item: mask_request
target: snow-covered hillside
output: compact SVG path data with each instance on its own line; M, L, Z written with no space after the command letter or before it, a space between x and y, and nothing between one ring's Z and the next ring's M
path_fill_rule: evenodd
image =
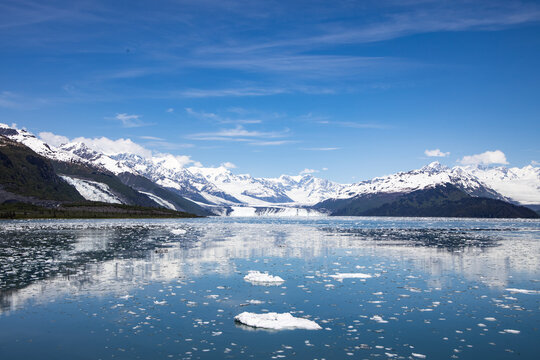
M490 188L482 182L474 175L460 167L451 168L444 166L437 162L434 162L419 169L406 172L401 172L383 177L379 177L353 184L342 189L335 198L344 199L362 195L378 193L406 193L441 184L451 183L471 195L476 196L485 196L503 200L507 200L504 195Z
M540 204L540 168L530 165L522 168L512 167L514 168L498 167L493 168L481 167L464 167L463 170L471 174L491 188L518 203L527 205L536 204Z
M35 152L49 159L67 162L83 162L83 159L71 152L62 150L47 144L31 133L23 129L19 129L0 123L0 134L5 136L12 140L23 144L31 149Z

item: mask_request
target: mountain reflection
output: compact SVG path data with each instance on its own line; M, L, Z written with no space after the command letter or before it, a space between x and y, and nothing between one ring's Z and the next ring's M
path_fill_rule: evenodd
M216 219L165 221L66 221L4 222L0 234L0 303L1 311L11 311L24 306L30 300L38 303L50 301L61 296L127 294L133 289L154 282L167 282L175 280L189 280L211 274L230 276L236 273L236 262L243 259L302 259L317 262L324 271L331 272L328 259L349 258L361 264L362 257L372 256L412 266L425 273L429 286L442 288L445 274L454 274L495 287L504 287L513 272L537 272L540 266L539 253L539 224L535 222L509 224L489 223L480 228L476 222L463 221L457 225L437 224L421 229L416 221L411 227L385 221L366 223L338 219L326 220L239 221Z

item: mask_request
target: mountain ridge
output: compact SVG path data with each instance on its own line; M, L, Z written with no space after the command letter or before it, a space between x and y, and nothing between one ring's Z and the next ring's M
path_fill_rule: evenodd
M467 166L447 167L437 162L433 162L419 169L406 171L349 184L341 184L307 174L297 175L283 175L273 178L259 178L246 174L235 174L225 166L207 168L200 166L187 166L181 157L170 154L155 154L146 158L136 154L124 153L107 155L80 142L71 142L58 147L50 146L27 131L14 128L1 124L0 132L11 139L24 144L56 163L72 164L76 167L90 166L112 174L129 187L140 186L135 191L161 206L170 207L172 203L166 200L176 198L174 207L181 207L180 203L204 213L229 214L232 208L247 207L257 208L259 212L269 212L261 209L269 208L323 209L325 204L351 201L360 197L365 199L378 197L395 198L401 195L443 184L451 184L470 196L494 199L533 207L540 204L540 169L531 165L521 168L487 168Z

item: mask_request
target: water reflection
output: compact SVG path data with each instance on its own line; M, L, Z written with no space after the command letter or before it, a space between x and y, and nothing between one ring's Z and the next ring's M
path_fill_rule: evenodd
M459 276L494 287L505 287L513 274L524 273L534 277L540 271L540 227L538 222L480 222L463 220L458 222L378 219L367 221L344 219L292 220L251 220L198 219L169 221L58 221L4 222L0 232L0 306L2 312L16 310L29 302L44 303L66 295L86 295L127 294L135 288L154 282L167 282L180 279L187 280L211 274L233 276L237 271L238 261L248 259L287 261L292 258L310 261L323 277L338 270L351 270L338 266L347 259L361 264L363 258L385 259L376 270L383 272L400 272L402 266L411 266L426 274L428 285L435 288L445 287L446 275Z

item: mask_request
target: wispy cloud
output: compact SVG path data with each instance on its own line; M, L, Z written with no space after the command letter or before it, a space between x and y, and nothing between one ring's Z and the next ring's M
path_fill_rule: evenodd
M193 109L188 107L189 108L185 108L186 113L190 115L198 118L211 119L219 119L219 117L217 114L213 113L206 112L202 111L197 111Z
M276 146L294 143L296 143L299 141L289 140L278 140L274 141L255 141L249 142L249 145L260 146Z
M312 151L332 151L339 150L342 148L338 147L314 147L310 148L301 148L301 150Z
M316 122L320 123L318 124L329 125L333 125L343 127L363 129L388 129L391 127L388 125L373 123L366 123L347 121L335 121L321 120Z
M320 170L306 168L298 173L301 175L304 175L318 173L319 171Z
M239 126L229 129L223 129L213 132L207 132L191 134L186 137L194 140L208 140L212 141L216 140L223 141L253 141L249 139L258 138L278 138L282 137L287 136L289 132L287 129L283 131L275 131L265 132L249 130L245 129L244 127L239 125Z
M151 136L139 136L139 138L146 140L152 140L159 141L163 141L164 139L159 137Z
M113 118L121 122L123 127L129 128L146 126L153 125L148 123L144 123L141 119L142 115L136 115L134 114L130 115L126 113L119 113Z
M9 91L3 91L1 92L0 93L0 107L9 108L19 108L20 106L19 102L17 100L17 96L13 93Z
M258 88L249 87L245 88L239 88L217 89L192 89L179 92L178 95L181 97L196 98L219 97L240 97L263 96L282 94L290 92L290 91L284 88L264 88L260 87Z

